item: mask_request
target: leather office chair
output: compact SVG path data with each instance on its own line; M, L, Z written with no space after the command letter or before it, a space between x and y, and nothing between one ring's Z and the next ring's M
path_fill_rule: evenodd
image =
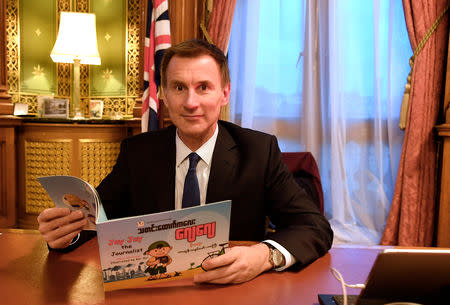
M282 152L282 158L284 162L287 166L289 170L293 175L296 182L310 194L319 204L319 209L323 215L324 209L324 205L323 192L321 182L320 174L318 169L317 164L313 156L310 152ZM301 176L303 179L299 179Z
M321 213L324 214L324 202L320 174L315 160L313 156L310 152L285 152L281 154L283 162L287 165L288 169L293 175L296 182L313 198L315 202L318 202L318 207ZM277 229L271 222L269 218L266 215L266 233L273 232Z

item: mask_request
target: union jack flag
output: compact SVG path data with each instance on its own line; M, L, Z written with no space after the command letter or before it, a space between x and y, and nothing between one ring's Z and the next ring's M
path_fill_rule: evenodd
M148 0L145 44L144 57L144 92L142 98L142 124L141 128L143 132L155 130L158 128L158 113L159 107L158 90L160 83L160 67L162 58L165 50L171 46L169 13L168 10L168 0Z

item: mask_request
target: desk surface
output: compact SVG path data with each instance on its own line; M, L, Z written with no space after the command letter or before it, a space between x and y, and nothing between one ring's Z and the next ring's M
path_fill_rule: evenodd
M0 270L0 303L4 305L15 304L125 304L194 304L307 304L318 304L317 294L339 294L341 290L340 285L330 272L331 266L339 270L347 283L364 283L370 269L381 247L335 247L327 254L299 272L266 273L249 282L238 285L196 285L187 280L173 282L169 287L166 282L165 286L104 292L96 237L72 252L65 254L49 253L45 243L36 231L0 230ZM359 290L349 289L349 293L358 294Z

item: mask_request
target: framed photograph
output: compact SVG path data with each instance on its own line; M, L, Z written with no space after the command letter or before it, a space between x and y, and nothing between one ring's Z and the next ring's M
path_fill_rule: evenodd
M37 100L38 100L38 116L45 118L60 118L69 119L69 99L56 99L51 96L39 96Z
M15 103L14 106L14 115L17 116L27 116L28 114L28 104L24 103Z
M54 97L50 95L42 95L37 97L37 116L39 117L43 117L44 111L44 106L48 100L52 100Z
M90 100L89 107L90 118L93 119L102 119L103 109L103 101L101 100Z

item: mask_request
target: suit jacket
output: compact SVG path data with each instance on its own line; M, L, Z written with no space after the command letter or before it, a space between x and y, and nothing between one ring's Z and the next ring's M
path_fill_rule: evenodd
M331 246L333 235L328 222L320 212L312 198L296 183L281 158L281 154L275 136L240 127L231 123L219 121L219 131L213 154L206 198L206 204L224 200L232 200L230 240L256 240L271 239L277 241L296 257L299 265L307 264L326 253ZM140 134L126 139L122 142L118 159L112 171L97 188L107 215L109 219L173 210L175 205L175 168L176 148L175 141L176 127L171 127L153 132ZM270 217L271 221L276 227L276 233L265 234L265 215Z

